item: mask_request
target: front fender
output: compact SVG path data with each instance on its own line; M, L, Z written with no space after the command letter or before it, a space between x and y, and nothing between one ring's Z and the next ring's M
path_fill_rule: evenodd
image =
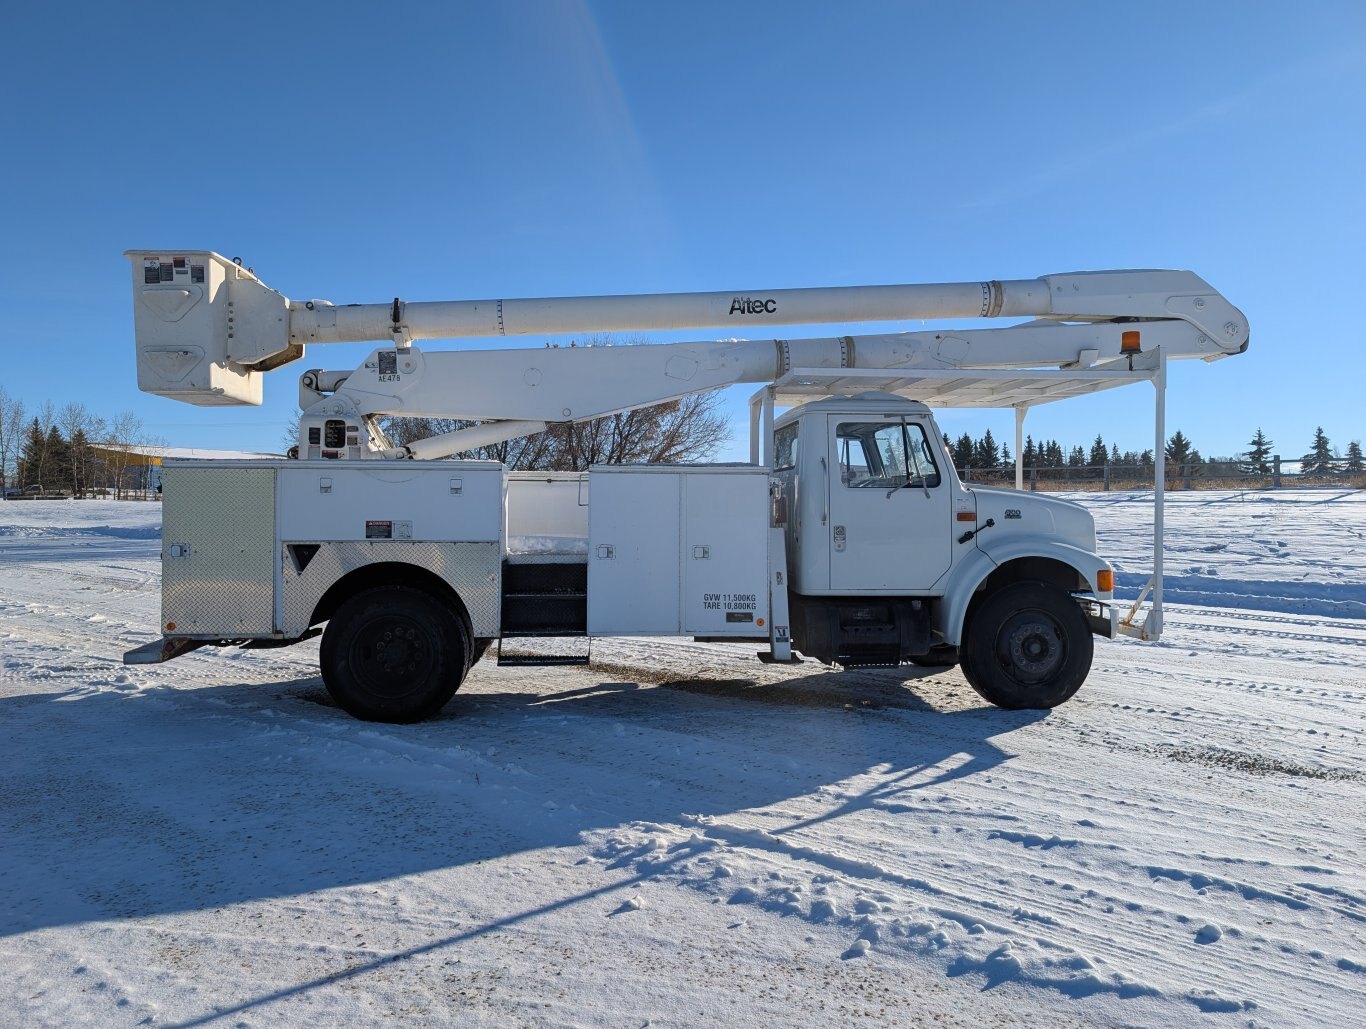
M1074 546L1044 537L1013 536L993 546L988 539L973 549L973 553L956 562L945 587L944 598L932 628L941 633L947 644L960 645L967 610L975 593L992 573L1013 561L1028 558L1050 559L1071 567L1090 588L1101 601L1112 601L1112 593L1096 591L1095 586L1099 571L1112 570L1110 564L1096 554Z

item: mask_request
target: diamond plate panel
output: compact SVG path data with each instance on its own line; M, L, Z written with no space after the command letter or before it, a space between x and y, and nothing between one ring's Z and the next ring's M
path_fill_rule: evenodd
M176 635L226 637L270 635L273 629L275 540L275 469L256 467L190 467L167 465L163 471L162 629L174 622Z
M320 543L318 552L300 573L291 559L285 557L282 576L284 631L287 637L298 636L306 630L314 608L325 592L346 574L364 566L381 562L397 562L415 565L435 573L454 589L467 608L474 637L495 637L499 636L501 548L497 542L446 543L421 541L348 541Z

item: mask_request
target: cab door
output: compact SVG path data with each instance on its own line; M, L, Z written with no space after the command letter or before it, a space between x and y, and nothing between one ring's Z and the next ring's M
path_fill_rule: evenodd
M951 566L952 529L949 479L941 470L922 421L896 416L877 418L853 415L828 415L830 514L828 526L830 559L830 590L853 593L912 593L930 590Z

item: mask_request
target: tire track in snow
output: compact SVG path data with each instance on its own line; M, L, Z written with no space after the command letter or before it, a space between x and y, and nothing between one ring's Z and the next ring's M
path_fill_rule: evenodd
M1003 924L999 921L1001 916L1029 921L1037 921L1040 916L1037 910L1033 913L1017 910L1006 911L999 905L992 903L986 903L986 909L993 911L993 919L980 913L966 916L960 911L940 910L941 914L953 914L958 921L970 924L979 920L992 923L996 929L1003 929ZM1097 945L1090 952L1101 952L1096 949L1104 944L1108 953L1115 956L1115 947L1108 941L1112 933L1104 932L1096 933L1080 932L1074 927L1070 927L1071 942L1056 944L1068 951L1076 950L1072 945L1078 936L1087 937L1087 942ZM821 857L822 851L810 846L804 845L806 849L798 851L799 857L811 858L820 864L838 869L848 864L844 858L838 857L833 860ZM1059 917L1044 915L1045 924L1051 924L1066 930L1071 919L1071 906L1061 905L1051 908ZM980 886L977 880L968 880L962 882L962 891L952 891L940 884L936 884L936 891L941 893L950 892L961 900L973 898L973 891ZM871 873L875 876L881 873L881 865L868 866L859 864L854 870L863 873ZM896 881L896 876L887 876L889 880ZM1141 955L1141 951L1134 950L1134 955ZM1034 903L1035 910L1040 907L1039 903ZM1030 840L1022 836L1022 840L1026 843ZM753 843L753 835L748 841Z
M1366 638L1331 636L1308 633L1296 633L1272 629L1258 629L1235 626L1198 623L1167 622L1168 627L1173 626L1195 628L1201 633L1240 634L1251 635L1260 638L1281 639L1323 644L1334 646L1366 646Z
M1051 782L1049 785L1049 790L1053 795L1056 800L1056 789ZM1063 801L1067 801L1068 798L1063 797ZM1046 798L1044 798L1045 804L1046 809ZM1249 985L1255 985L1254 983ZM1182 917L1187 917L1185 916L1179 916Z
M1292 625L1366 633L1366 621L1338 621L1271 612L1258 613L1239 611L1225 608L1195 607L1184 605L1165 605L1166 615L1171 615L1214 618L1231 620ZM1173 621L1169 616L1166 620L1167 625L1180 625L1186 627L1202 627L1207 623L1199 622Z

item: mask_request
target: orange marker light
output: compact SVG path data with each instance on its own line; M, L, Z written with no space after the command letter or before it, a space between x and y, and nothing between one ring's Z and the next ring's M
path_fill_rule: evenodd
M960 522L972 522L976 520L976 513L973 511L958 511L956 514L956 520Z
M1121 341L1121 354L1126 355L1133 355L1141 352L1140 339L1140 333L1136 330L1128 330L1122 332Z
M762 618L758 618L756 621L756 625L759 627L763 627L766 621Z
M1113 592L1114 586L1114 578L1113 571L1108 570L1102 570L1097 573L1097 590L1100 592Z
M167 622L166 627L167 631L174 631L177 625L173 622Z

